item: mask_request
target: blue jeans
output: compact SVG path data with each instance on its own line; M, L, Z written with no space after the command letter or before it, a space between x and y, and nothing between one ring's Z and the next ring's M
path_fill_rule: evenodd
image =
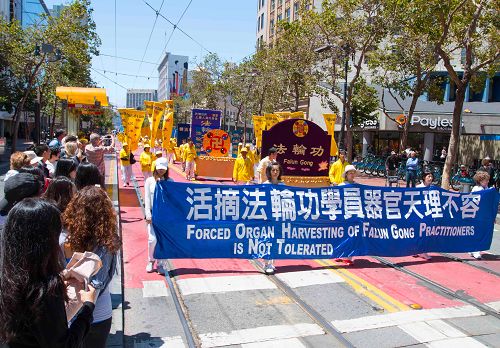
M410 187L410 181L411 183L411 187L416 187L416 170L407 170L406 175L406 186L407 188Z

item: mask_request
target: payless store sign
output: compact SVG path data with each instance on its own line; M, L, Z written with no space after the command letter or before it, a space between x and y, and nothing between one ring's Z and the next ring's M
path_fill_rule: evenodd
M436 118L432 118L423 116L419 116L413 115L411 119L410 125L419 125L428 128L432 130L451 130L452 126L452 119L446 118L442 118L440 115ZM462 125L463 127L463 122Z

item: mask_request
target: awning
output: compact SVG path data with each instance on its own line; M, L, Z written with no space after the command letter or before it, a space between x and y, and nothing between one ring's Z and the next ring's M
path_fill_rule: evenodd
M66 87L60 86L56 88L56 96L62 99L67 100L69 104L83 104L94 105L96 101L99 101L101 106L109 106L105 88L92 88L70 87Z

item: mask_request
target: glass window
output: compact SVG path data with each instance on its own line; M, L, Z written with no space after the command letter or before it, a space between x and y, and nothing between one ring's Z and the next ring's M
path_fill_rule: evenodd
M266 0L261 0L261 7L264 7L265 1Z
M274 9L275 5L275 0L271 0L271 4L270 8L271 6L271 11Z
M264 27L264 12L261 16L261 27L259 28L263 29Z
M290 20L290 8L287 8L285 12L285 16L287 21L289 22Z
M281 21L282 19L282 14L279 14L277 17L277 21Z

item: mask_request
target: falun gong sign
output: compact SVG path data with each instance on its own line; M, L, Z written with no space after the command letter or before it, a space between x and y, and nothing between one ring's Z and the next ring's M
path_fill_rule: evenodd
M331 137L319 126L313 122L301 119L289 119L278 123L268 130L263 132L262 139L262 157L266 156L270 147L276 147L278 156L277 159L283 167L283 174L287 176L328 176L328 170L329 154Z

